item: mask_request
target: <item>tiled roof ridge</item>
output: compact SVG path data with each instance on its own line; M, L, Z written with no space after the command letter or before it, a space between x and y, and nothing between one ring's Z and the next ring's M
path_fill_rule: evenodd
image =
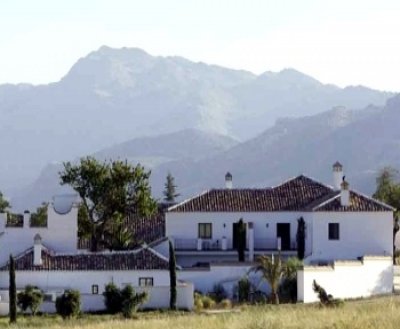
M209 189L199 193L199 194L192 197L186 199L172 206L167 208L166 211L167 212L168 212L175 209L176 208L186 203L187 202L199 197L200 197L216 189Z
M383 207L393 211L395 210L395 208L379 200L369 196L363 193L358 191L359 190L350 189L350 193L351 192L357 195L365 198L368 199L368 200L376 203Z

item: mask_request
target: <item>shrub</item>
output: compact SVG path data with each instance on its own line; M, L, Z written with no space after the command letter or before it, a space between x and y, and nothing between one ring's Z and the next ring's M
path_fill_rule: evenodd
M20 308L21 308L23 312L26 312L28 308L29 308L34 316L38 311L41 304L43 302L44 296L43 292L30 285L27 285L24 290L23 292L18 293L17 298L17 303Z
M215 284L212 291L209 295L218 303L220 303L220 302L228 297L228 295L224 288L222 284Z
M238 297L239 303L245 303L249 301L251 285L249 279L246 277L244 277L240 279L238 283Z
M225 309L227 309L232 308L232 304L231 300L227 299L223 299L220 303L220 306Z
M114 283L110 282L105 286L105 290L103 293L104 301L107 312L111 314L115 314L121 311L122 305L122 301L121 292L120 290Z
M286 278L284 279L283 279L278 289L278 293L280 302L283 303L296 303L297 301L297 278L294 278L290 279Z
M209 296L203 296L202 300L203 308L208 309L214 308L216 306L216 302Z
M109 283L105 286L105 290L103 294L104 298L104 302L108 313L113 314L117 313L122 312L123 316L127 318L131 318L136 311L137 311L138 307L147 301L149 296L147 292L136 294L134 289L132 285L125 286L122 290L113 283Z
M147 292L143 292L138 294L136 294L134 289L132 285L126 285L123 290L122 288L121 294L121 298L122 302L121 309L122 313L125 318L131 318L136 311L137 311L138 307L147 301L149 297L149 295Z
M322 306L331 307L339 307L344 305L344 301L341 299L337 299L333 298L333 296L326 293L325 289L318 285L316 281L314 279L313 284L313 291L317 294L320 301L320 305Z
M203 295L201 293L197 292L195 292L194 295L194 306L196 310L200 310L203 309L204 305L203 304Z
M81 300L79 291L75 290L65 290L63 294L61 296L57 297L55 305L56 307L57 314L58 314L64 319L77 316L81 313Z

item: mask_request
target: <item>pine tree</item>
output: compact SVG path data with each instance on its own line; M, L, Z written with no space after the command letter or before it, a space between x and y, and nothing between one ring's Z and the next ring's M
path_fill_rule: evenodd
M15 268L15 262L13 257L10 253L9 270L9 322L12 323L16 323L17 321L17 296L16 289Z
M297 250L298 258L301 260L303 260L305 255L305 241L306 225L304 220L302 217L298 219L298 227L296 236L297 244Z
M177 290L177 284L176 265L176 261L174 248L171 239L169 242L169 264L170 284L170 309L172 310L176 310Z
M164 195L164 201L171 203L175 202L175 199L181 194L176 193L176 190L177 186L175 185L174 178L169 172L166 178L165 189L163 193Z

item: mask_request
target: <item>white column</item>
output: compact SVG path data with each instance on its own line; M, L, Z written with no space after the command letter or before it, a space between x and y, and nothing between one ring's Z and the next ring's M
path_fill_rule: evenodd
M248 241L249 257L249 261L253 261L254 259L254 233L253 224L254 223L250 222L248 224Z
M198 238L197 243L197 250L200 250L198 251L202 250L202 239L200 238Z
M227 239L228 238L224 237L222 239L221 249L223 250L227 250Z
M24 212L23 217L23 227L25 228L29 228L30 226L30 222L31 214L28 212Z
M41 238L39 234L36 234L34 238L34 258L33 263L34 266L38 266L42 265L42 245Z

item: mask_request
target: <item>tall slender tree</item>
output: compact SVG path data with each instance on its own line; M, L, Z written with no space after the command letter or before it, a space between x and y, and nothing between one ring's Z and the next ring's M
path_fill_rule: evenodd
M176 310L177 292L177 285L176 264L175 251L171 239L169 242L169 265L170 285L170 309L172 310Z
M305 255L305 241L306 225L304 220L302 216L301 218L298 219L298 225L296 237L297 246L297 250L298 258L301 260L303 260Z
M14 258L10 253L9 266L9 322L12 323L16 323L17 321L17 295L16 288L15 267L15 263Z
M245 260L246 239L246 225L241 217L237 224L236 238L237 242L237 246L236 246L238 253L238 261L240 262L244 262Z
M175 179L170 172L167 176L166 178L165 189L163 193L164 195L164 201L171 203L175 202L176 199L179 195L181 195L176 192L177 185L175 185Z

